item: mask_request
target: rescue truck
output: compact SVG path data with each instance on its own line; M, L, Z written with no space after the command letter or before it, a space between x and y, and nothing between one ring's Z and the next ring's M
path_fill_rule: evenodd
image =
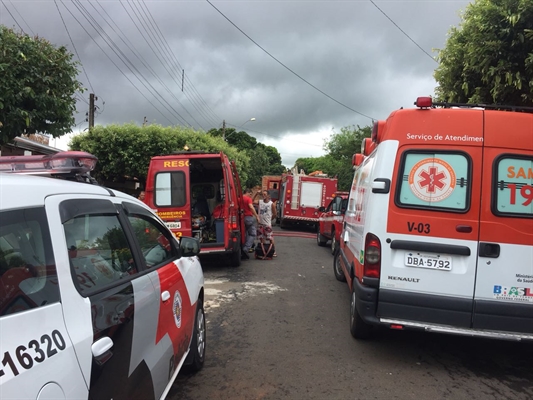
M240 181L236 166L223 152L211 153L200 151L183 151L167 155L152 157L149 166L145 195L145 203L154 210L176 237L188 236L199 238L202 255L223 255L231 266L241 266L241 247L245 239L245 230L243 214L243 195Z
M327 207L319 207L319 213L320 211L317 233L317 242L318 246L326 246L328 241L332 242L330 247L332 255L337 250L341 232L343 228L345 211L347 207L349 192L340 191L335 193L333 198Z
M53 155L0 157L0 350L3 360L0 370L0 391L2 399L117 399L121 398L164 399L180 370L201 370L205 357L206 324L203 305L204 283L202 268L197 256L200 250L198 240L185 236L178 241L146 204L124 193L97 185L69 181L94 183L89 174L98 160L93 155L82 152L61 152Z
M373 328L380 326L392 329L421 329L426 331L515 340L533 340L533 108L461 104L434 103L430 97L419 97L415 103L416 108L395 110L387 119L374 124L371 138L364 139L361 153L354 155L353 163L356 168L351 188L339 250L334 257L334 274L339 281L347 281L351 294L350 331L356 339L370 338Z
M280 228L286 228L297 224L311 226L316 228L319 220L320 208L328 204L333 199L333 195L337 190L337 178L330 178L325 175L317 175L313 176L307 175L302 171L298 172L295 167L292 173L283 175L281 189L280 199L277 204L277 208L279 219Z

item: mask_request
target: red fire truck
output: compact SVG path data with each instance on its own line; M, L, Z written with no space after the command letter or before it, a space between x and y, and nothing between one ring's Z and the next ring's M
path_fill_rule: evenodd
M318 223L320 214L319 207L325 207L332 200L335 192L337 192L337 178L329 178L325 175L319 174L313 176L302 173L284 174L282 178L280 199L277 204L280 227L285 228L298 224L316 227Z

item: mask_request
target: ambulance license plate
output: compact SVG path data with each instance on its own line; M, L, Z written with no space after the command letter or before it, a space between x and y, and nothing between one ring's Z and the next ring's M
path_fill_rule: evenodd
M170 229L181 229L181 222L177 221L179 222L166 222L166 226Z
M405 256L405 265L411 267L415 267L432 269L443 270L448 271L452 269L452 257L448 256L444 256L435 254L420 254L406 253Z

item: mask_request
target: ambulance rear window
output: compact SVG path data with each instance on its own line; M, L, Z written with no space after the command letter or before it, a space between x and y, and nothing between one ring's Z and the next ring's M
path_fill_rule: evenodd
M505 155L498 159L495 166L495 183L493 186L493 210L495 214L500 215L520 216L533 217L533 159L528 157Z
M432 209L455 212L464 212L468 210L470 201L471 169L470 159L463 153L441 152L416 152L412 151L403 154L400 172L401 180L398 185L396 196L396 204L401 207Z
M170 172L164 172L156 174L154 193L155 193L154 200L155 205L159 207L169 206L180 207L186 205L186 177L184 173L180 171L174 171Z

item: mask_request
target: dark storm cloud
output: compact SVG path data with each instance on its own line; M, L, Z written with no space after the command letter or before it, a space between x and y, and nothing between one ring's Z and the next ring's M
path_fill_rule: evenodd
M320 155L324 138L346 126L371 124L371 118L385 119L391 111L400 107L411 107L417 95L432 95L436 84L432 76L437 63L426 54L436 55L431 49L444 47L448 30L459 23L459 11L465 8L469 1L336 1L211 1L171 1L150 0L131 2L115 0L101 1L4 0L0 7L0 23L37 34L74 51L56 6L60 9L89 80L81 70L79 78L88 89L79 103L76 120L81 122L74 131L84 130L88 92L96 92L98 109L97 124L134 122L141 124L144 118L165 125L186 123L205 130L221 126L224 119L229 126L241 126L259 140L278 148L286 165L291 167L297 157ZM173 54L162 52L159 42L152 42L146 27L136 19L148 8L156 23ZM121 61L97 31L108 34L132 64L129 68ZM215 7L280 62L274 60L221 15ZM100 26L92 27L76 6L85 8ZM337 101L332 100L290 72L288 68ZM185 92L181 93L181 67L186 71ZM128 44L138 52L139 58L128 49ZM10 9L16 23L5 8ZM157 58L165 59L164 66Z

